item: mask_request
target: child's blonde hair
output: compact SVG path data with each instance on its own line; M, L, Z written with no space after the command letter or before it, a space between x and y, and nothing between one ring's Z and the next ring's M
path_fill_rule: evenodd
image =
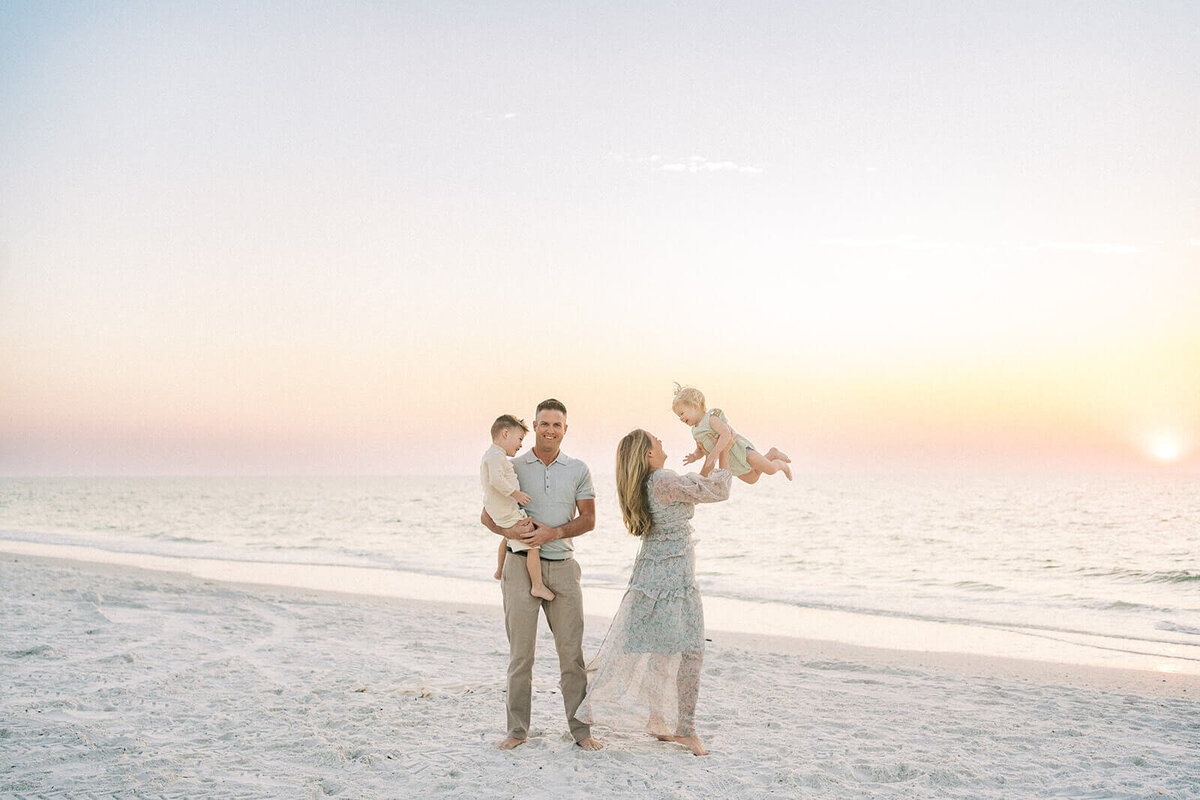
M497 439L503 431L510 429L513 430L519 430L523 433L528 433L529 429L523 420L517 418L510 414L504 414L497 418L494 422L491 428L491 436L493 441Z
M705 398L702 392L694 387L681 385L677 382L674 382L675 390L672 403L672 409L676 409L684 405L698 407L702 412L706 411L706 405Z

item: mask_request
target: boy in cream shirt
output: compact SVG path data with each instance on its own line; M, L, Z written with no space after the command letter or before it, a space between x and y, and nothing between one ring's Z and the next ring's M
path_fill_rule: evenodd
M520 490L517 476L509 458L514 457L520 448L528 428L524 422L511 415L506 414L497 418L491 428L492 444L485 453L481 462L480 475L484 491L484 508L499 527L510 527L528 517L519 505L529 502L530 497ZM554 600L555 596L543 583L541 571L540 548L530 548L518 539L501 539L498 555L498 568L494 575L497 580L501 579L507 552L525 552L526 565L531 582L530 595L546 600Z

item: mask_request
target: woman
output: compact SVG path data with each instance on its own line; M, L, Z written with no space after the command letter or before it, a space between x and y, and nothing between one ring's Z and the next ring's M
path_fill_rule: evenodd
M626 436L617 447L616 472L619 503L628 532L642 539L628 588L599 653L589 666L588 692L576 715L580 720L619 729L644 730L661 740L680 742L698 756L707 754L693 727L705 638L701 599L695 578L691 520L697 503L727 500L732 476L727 467L728 443L719 454L719 468L706 478L696 474L681 475L663 468L667 459L659 439L638 428Z

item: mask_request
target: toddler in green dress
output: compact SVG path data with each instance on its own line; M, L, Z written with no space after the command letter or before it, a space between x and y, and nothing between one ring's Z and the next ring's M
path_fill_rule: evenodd
M690 464L703 458L705 462L699 474L707 476L717 464L716 456L729 439L734 439L728 455L728 466L732 473L746 483L753 484L764 474L769 475L781 472L791 481L790 457L773 446L764 456L743 436L734 431L722 409L707 410L704 394L697 389L676 383L672 408L681 421L688 425L697 444L695 451L684 457L684 464Z

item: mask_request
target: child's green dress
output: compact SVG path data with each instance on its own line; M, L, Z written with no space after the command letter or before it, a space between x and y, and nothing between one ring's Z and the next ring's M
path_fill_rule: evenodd
M723 410L714 408L707 412L700 423L690 429L693 437L707 453L711 453L718 439L718 435L712 427L710 421L710 417L715 415L728 426L729 422ZM728 467L734 476L740 476L752 470L748 462L747 451L755 449L751 442L745 437L735 432L735 441L728 454Z

